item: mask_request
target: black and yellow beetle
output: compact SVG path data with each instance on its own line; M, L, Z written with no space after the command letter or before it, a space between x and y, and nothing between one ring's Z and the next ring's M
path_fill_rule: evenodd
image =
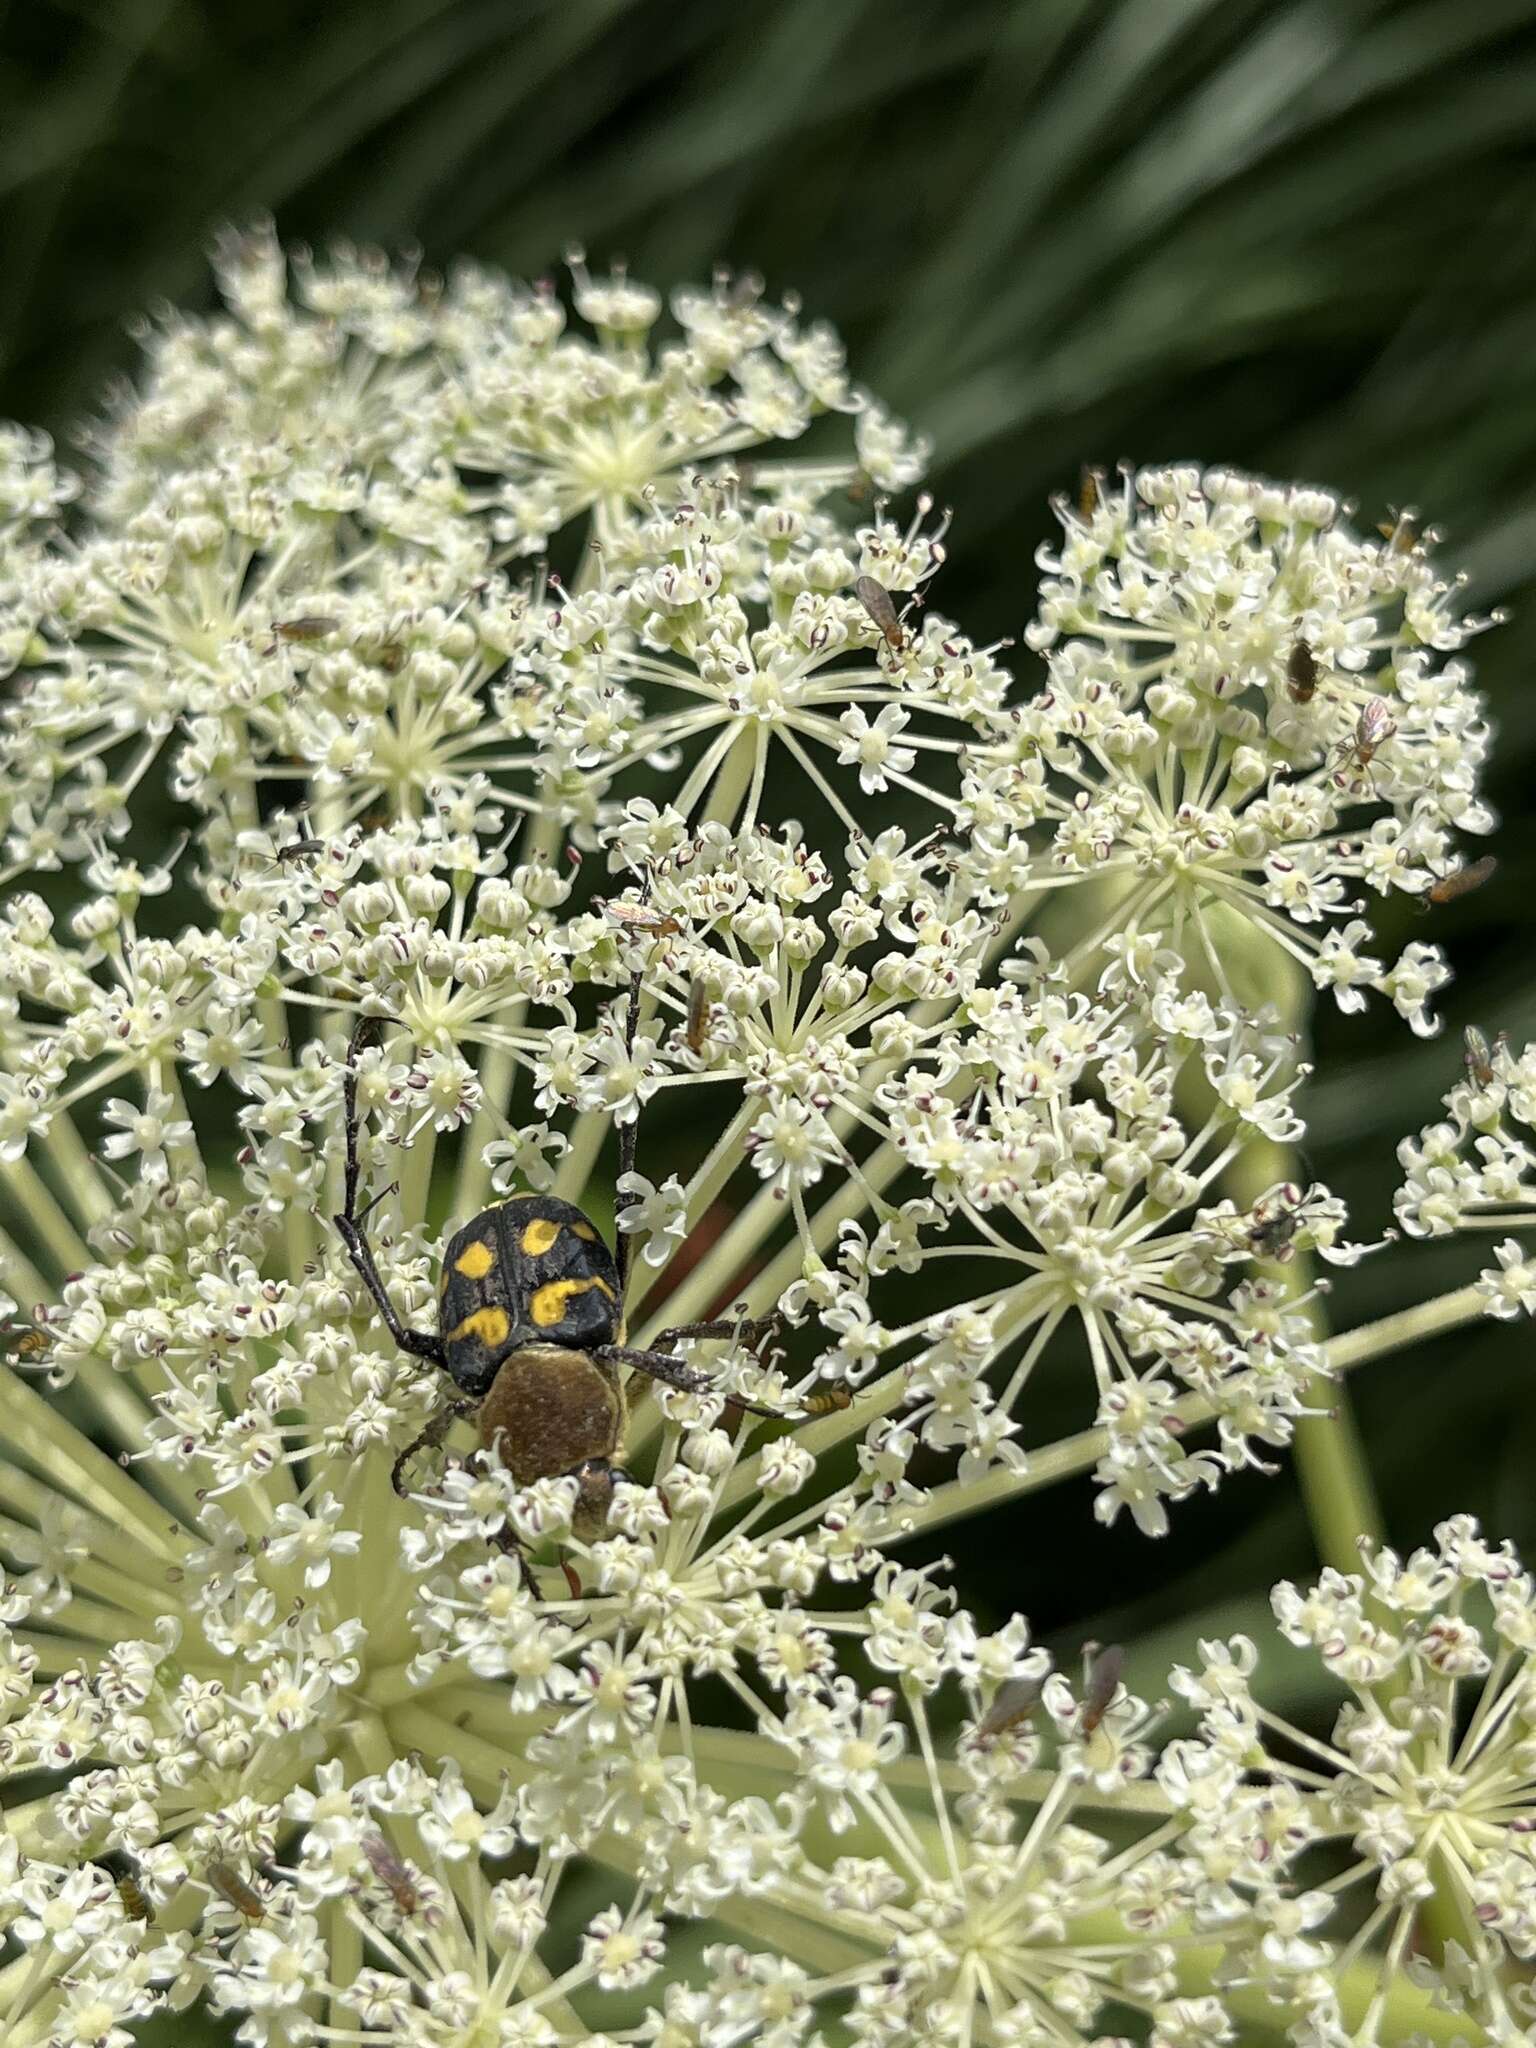
M379 1037L380 1020L364 1017L351 1038L344 1083L346 1158L343 1209L333 1220L350 1257L397 1345L443 1369L460 1392L395 1459L392 1481L401 1492L403 1468L418 1451L442 1442L457 1418L476 1415L483 1447L493 1447L517 1485L568 1474L579 1482L574 1529L585 1537L602 1529L616 1482L629 1478L620 1461L627 1423L626 1376L634 1371L686 1391L706 1393L712 1382L671 1355L670 1347L683 1338L731 1338L755 1346L778 1328L778 1317L703 1320L666 1329L644 1350L625 1344L624 1302L629 1240L617 1230L617 1257L578 1206L549 1195L516 1196L484 1210L453 1235L443 1251L437 1333L414 1330L401 1323L377 1270L357 1206L359 1177L356 1053ZM841 1391L813 1397L797 1416L732 1395L734 1406L774 1419L802 1421L848 1404ZM635 1138L633 1123L621 1130L621 1182L633 1166ZM634 1043L639 978L632 987L626 1040ZM525 1583L536 1593L537 1585L519 1552Z

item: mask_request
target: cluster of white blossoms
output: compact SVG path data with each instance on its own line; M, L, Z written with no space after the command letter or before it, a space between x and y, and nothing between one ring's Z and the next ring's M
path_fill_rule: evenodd
M1404 1230L1414 1237L1442 1237L1457 1231L1502 1231L1536 1223L1536 1045L1514 1054L1502 1034L1491 1044L1478 1029L1467 1030L1463 1076L1444 1099L1448 1117L1400 1143L1398 1156L1405 1176L1396 1198L1397 1216ZM1483 1272L1479 1283L1487 1313L1505 1321L1536 1311L1536 1272L1517 1238L1507 1237L1494 1248L1497 1264Z
M1319 2048L1377 2041L1394 1973L1405 1965L1432 1990L1436 2005L1475 2025L1478 2039L1511 2044L1528 2042L1536 2015L1529 1973L1510 1966L1536 1954L1536 1586L1509 1544L1494 1546L1462 1515L1436 1528L1434 1545L1404 1558L1390 1550L1364 1550L1360 1574L1329 1571L1307 1592L1282 1583L1273 1600L1279 1630L1292 1645L1316 1652L1347 1694L1327 1741L1296 1727L1253 1697L1257 1647L1245 1637L1202 1645L1200 1671L1175 1670L1172 1687L1200 1712L1199 1736L1166 1745L1157 1779L1192 1824L1191 1850L1203 1841L1230 1861L1233 1885L1288 1888L1295 1916L1283 1956L1271 1941L1240 1967L1257 1980L1292 1977L1292 1995L1309 2010L1294 2038ZM1362 2010L1347 2016L1339 1993L1346 1965L1368 1956L1378 1980ZM1355 1926L1341 1952L1323 1932L1342 1899L1353 1906Z
M1046 886L1100 879L1112 885L1111 930L1166 926L1230 997L1233 922L1255 925L1349 1011L1363 1007L1367 988L1383 991L1419 1033L1435 1029L1426 1005L1448 975L1438 949L1413 941L1391 966L1373 955L1362 890L1423 895L1458 864L1455 835L1492 830L1477 784L1489 738L1481 704L1456 653L1486 621L1467 620L1409 521L1362 539L1349 529L1340 500L1318 488L1280 488L1236 473L1185 468L1126 474L1118 494L1092 483L1079 507L1060 504L1064 543L1040 558L1047 575L1029 645L1048 654L1049 687L1017 713L1017 736L968 796L980 835L1004 860L1009 839L1043 823L1051 830Z
M6 1365L0 1389L0 2026L8 2048L123 2048L149 2016L209 2010L249 2048L904 2045L1219 2047L1274 2001L1321 2043L1317 1972L1359 1959L1280 1856L1239 1853L1156 1757L1157 1708L1128 1695L1104 1652L1075 1689L1013 1619L988 1633L900 1543L1062 1469L1093 1470L1099 1516L1163 1530L1171 1504L1287 1443L1331 1371L1310 1266L1355 1258L1337 1199L1289 1179L1307 1078L1288 954L1351 1007L1377 987L1421 1030L1444 968L1430 947L1372 959L1353 889L1429 891L1488 822L1475 787L1486 735L1457 650L1468 633L1418 537L1355 538L1335 500L1215 473L1145 471L1072 512L1030 636L1050 674L1026 686L933 608L948 517L885 504L920 479L924 449L848 378L835 337L730 276L672 298L576 264L571 300L467 267L440 281L362 253L292 261L260 230L220 249L223 310L146 329L147 371L92 431L79 478L35 435L0 436L0 1177ZM576 1203L628 1241L627 1342L677 1335L688 1388L634 1384L605 1518L560 1468L520 1484L464 1417L446 1431L444 1375L394 1345L337 1232L350 1149L379 1280L408 1330L432 1326L444 1237L494 1200L533 1191ZM1030 1426L1043 1379L1091 1386L1070 1458ZM1523 1115L1515 1065L1499 1053L1500 1103ZM639 1132L634 1168L614 1175L615 1131Z

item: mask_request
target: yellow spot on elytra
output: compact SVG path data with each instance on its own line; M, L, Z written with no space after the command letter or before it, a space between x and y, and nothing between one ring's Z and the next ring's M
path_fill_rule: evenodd
M521 1237L521 1250L529 1256L538 1256L548 1252L561 1234L562 1225L557 1221L542 1218L531 1221L526 1227Z
M595 1287L613 1300L613 1290L597 1275L585 1278L560 1280L548 1283L536 1290L530 1298L529 1309L534 1324L544 1329L558 1324L564 1317L568 1300Z
M457 1327L447 1333L450 1342L476 1337L488 1348L495 1348L506 1341L510 1328L508 1316L503 1308L486 1305L464 1318Z
M591 1225L583 1221L578 1221L571 1226L574 1234L580 1239L587 1242L597 1241L598 1233Z
M478 1241L469 1245L454 1263L456 1271L467 1279L477 1281L486 1277L495 1266L495 1254L491 1245L483 1241Z

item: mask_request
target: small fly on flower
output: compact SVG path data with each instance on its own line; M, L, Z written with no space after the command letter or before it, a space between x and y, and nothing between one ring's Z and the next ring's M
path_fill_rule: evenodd
M616 899L607 899L600 904L605 913L632 930L659 937L679 934L684 928L676 918L654 910L644 903L633 903Z
M1439 906L1456 901L1481 887L1491 878L1497 867L1497 858L1491 855L1485 855L1442 876L1433 883L1426 893L1426 904Z
M18 1325L0 1326L0 1347L13 1359L33 1364L47 1353L51 1341L47 1331L34 1324Z
M887 588L870 575L862 575L855 579L854 591L864 609L881 634L886 645L898 654L906 649L906 634L896 611L893 597Z
M1009 1679L999 1689L992 1703L977 1725L974 1738L977 1743L987 1743L1008 1732L1029 1718L1040 1703L1044 1686L1044 1678Z
M708 981L698 977L691 985L684 1034L688 1050L696 1056L701 1053L706 1038L711 990Z
M269 856L254 850L249 857L263 860L268 868L284 868L297 866L325 851L326 842L323 838L301 834L290 841L273 847ZM304 820L304 808L300 807L299 822Z
M1508 1035L1505 1031L1498 1034L1492 1048L1480 1028L1468 1025L1464 1033L1464 1062L1469 1080L1478 1088L1485 1089L1491 1086L1495 1079L1494 1056L1496 1051L1503 1051L1508 1043Z
M1286 1263L1294 1254L1294 1239L1302 1217L1303 1193L1295 1184L1283 1184L1261 1199L1252 1212L1249 1243L1256 1256L1278 1263Z
M1299 637L1293 644L1287 660L1287 689L1292 701L1302 705L1309 704L1315 695L1318 678L1316 659L1308 641Z
M1124 1649L1118 1645L1110 1645L1097 1650L1088 1667L1077 1733L1084 1738L1092 1736L1100 1726L1119 1686L1124 1663Z
M289 619L273 621L272 631L278 640L293 643L303 643L321 639L339 628L340 621L337 617L317 614L304 614Z
M1369 779L1369 772L1380 747L1394 735L1398 728L1383 697L1371 695L1361 706L1353 735L1339 744L1334 753L1334 759L1340 762L1351 762L1361 775ZM1337 780L1342 784L1347 779L1341 767Z
M117 1880L116 1887L119 1899L126 1917L146 1924L153 1918L151 1904L137 1879L131 1875L124 1875Z
M1084 464L1080 471L1078 502L1078 514L1085 523L1089 521L1100 507L1103 472Z
M257 1924L265 1919L266 1909L262 1898L240 1873L222 1859L214 1859L205 1866L205 1878L211 1889L250 1924Z
M419 1911L423 1902L421 1892L411 1872L382 1835L375 1832L363 1836L362 1847L374 1874L389 1892L402 1915L410 1917Z
M1410 554L1419 540L1418 515L1411 510L1406 509L1395 513L1391 520L1378 523L1378 530L1389 543L1389 552L1396 554Z

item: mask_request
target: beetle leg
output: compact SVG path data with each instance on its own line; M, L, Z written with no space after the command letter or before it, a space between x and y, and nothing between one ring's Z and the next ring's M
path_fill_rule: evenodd
M422 1450L440 1445L445 1439L454 1422L475 1412L480 1404L475 1400L445 1402L413 1441L398 1453L392 1468L391 1480L394 1491L404 1497L407 1490L401 1483L402 1470Z
M359 1049L377 1042L381 1031L380 1019L363 1017L355 1029L349 1045L343 1084L346 1137L346 1154L343 1209L332 1219L347 1249L350 1260L377 1307L394 1341L403 1351L446 1368L446 1350L437 1335L411 1330L400 1321L380 1276L361 1224L372 1204L359 1217L357 1203L360 1170L355 1055Z
M615 1345L596 1348L590 1355L595 1358L629 1366L646 1375L682 1391L701 1394L716 1390L710 1376L687 1367L670 1354ZM723 1396L735 1406L771 1419L796 1419L780 1409L748 1400L732 1391Z
M782 1314L776 1312L762 1318L716 1318L667 1328L656 1337L649 1348L658 1351L670 1351L677 1339L735 1339L754 1351L765 1338L776 1335L782 1324Z
M502 1553L515 1559L524 1589L535 1600L542 1599L541 1588L521 1542L509 1529L504 1528L489 1539Z

